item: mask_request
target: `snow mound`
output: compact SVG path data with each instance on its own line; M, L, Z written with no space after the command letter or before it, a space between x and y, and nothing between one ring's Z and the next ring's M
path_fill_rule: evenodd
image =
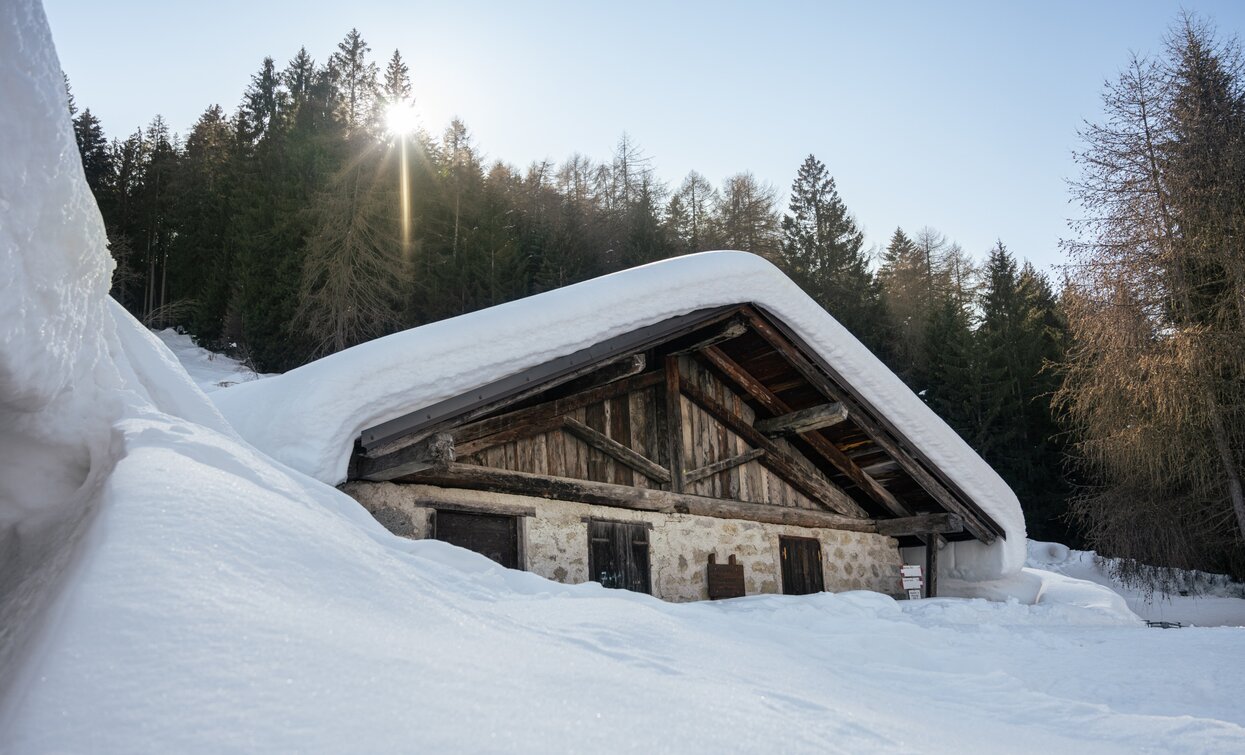
M1168 594L1147 589L1143 586L1125 584L1113 575L1114 559L1100 559L1095 552L1074 550L1057 543L1028 541L1028 565L1081 582L1095 584L1118 595L1131 611L1145 620L1173 622L1189 625L1245 627L1245 585L1232 582L1227 576L1193 571L1175 571Z
M1024 518L1014 493L979 456L852 335L768 261L748 253L721 250L658 262L381 338L316 361L275 378L239 386L213 394L213 399L244 438L275 458L328 484L343 482L353 441L363 429L624 333L699 309L751 302L760 305L786 323L896 425L1003 527L1008 537L987 548L977 542L956 543L946 559L947 574L968 579L989 579L1018 570L1024 562Z

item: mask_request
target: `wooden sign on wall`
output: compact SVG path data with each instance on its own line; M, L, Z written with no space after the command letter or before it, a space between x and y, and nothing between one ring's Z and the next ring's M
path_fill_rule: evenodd
M716 554L711 553L708 557L707 573L709 598L713 600L745 596L744 568L742 564L737 564L735 555L730 555L728 564L716 564Z

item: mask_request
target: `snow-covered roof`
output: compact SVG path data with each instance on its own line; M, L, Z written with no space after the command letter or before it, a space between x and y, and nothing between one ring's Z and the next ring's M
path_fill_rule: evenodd
M955 544L952 573L969 578L983 578L1019 569L1024 559L1024 519L1015 494L973 450L860 342L767 260L744 252L720 250L666 260L395 334L340 352L276 377L214 393L212 398L239 433L258 448L297 469L332 485L344 481L353 441L366 429L631 331L702 309L745 303L758 305L783 323L893 425L1006 532L1006 537L989 546L974 542Z

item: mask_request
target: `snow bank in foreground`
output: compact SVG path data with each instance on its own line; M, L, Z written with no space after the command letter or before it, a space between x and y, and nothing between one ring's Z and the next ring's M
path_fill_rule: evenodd
M1245 627L1245 585L1233 583L1224 576L1193 572L1187 574L1191 586L1196 582L1197 588L1186 595L1175 594L1147 593L1144 589L1126 586L1110 575L1110 561L1099 563L1094 552L1073 550L1061 544L1036 541L1028 541L1028 566L1103 586L1117 593L1131 610L1146 620L1176 622L1201 626L1228 626Z
M768 261L743 252L709 252L655 263L385 337L330 356L270 380L240 386L212 396L243 437L279 460L327 483L343 481L353 440L367 427L635 329L699 309L748 302L759 304L780 318L830 363L1003 526L1008 538L988 548L976 542L957 543L945 559L948 574L969 579L988 579L1016 571L1023 564L1025 531L1022 512L1013 492L975 452L844 328Z
M0 462L5 466L0 478L0 692L13 681L8 672L32 638L48 604L48 595L72 560L91 515L94 492L109 469L112 446L111 421L120 411L113 392L120 384L108 361L105 325L109 320L106 298L112 264L106 250L103 224L85 181L67 113L65 86L41 8L36 3L0 2L0 276L5 282L0 302Z

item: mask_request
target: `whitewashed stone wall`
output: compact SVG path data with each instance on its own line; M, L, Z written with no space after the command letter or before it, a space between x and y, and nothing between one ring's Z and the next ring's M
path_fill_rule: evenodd
M900 554L895 539L881 535L770 524L679 514L665 514L520 496L419 485L353 482L343 485L343 491L360 501L385 527L402 536L420 539L430 536L430 511L440 504L464 509L475 506L492 513L512 513L520 516L520 546L525 569L550 579L570 584L588 581L588 547L586 518L650 523L650 566L653 594L663 599L678 602L708 599L705 566L710 553L716 553L717 563L726 563L732 553L744 567L746 591L750 594L781 593L780 536L817 538L821 543L825 588L834 592L861 589L899 595Z

